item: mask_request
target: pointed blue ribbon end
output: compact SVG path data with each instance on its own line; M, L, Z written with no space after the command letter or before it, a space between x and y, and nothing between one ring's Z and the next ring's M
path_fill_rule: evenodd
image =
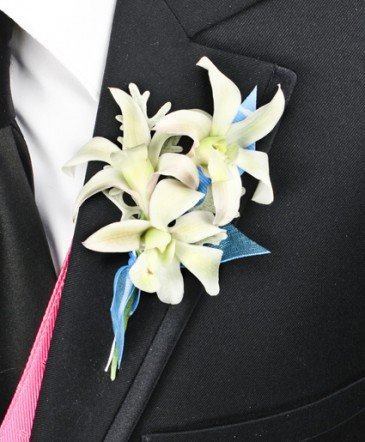
M227 233L227 238L221 242L218 248L223 250L222 262L228 262L233 260L252 256L268 254L271 252L249 238L241 232L235 227L231 223L223 227Z
M129 272L136 259L131 253L128 265L121 267L117 272L114 279L114 291L113 298L110 310L111 314L113 329L115 337L118 356L118 368L120 368L124 347L124 341L126 325L126 319L125 317L127 305L132 302L129 312L129 317L133 314L138 306L140 298L140 291L133 284L129 276Z

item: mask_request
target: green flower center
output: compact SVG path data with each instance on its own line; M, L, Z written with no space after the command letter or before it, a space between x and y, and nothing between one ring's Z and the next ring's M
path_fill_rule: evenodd
M156 248L162 253L164 252L171 241L171 237L170 233L164 231L151 226L143 235L142 240L144 244L144 249L148 250Z
M198 147L195 152L196 157L200 165L204 167L207 167L213 150L220 153L224 161L229 164L233 164L237 158L239 146L235 144L229 145L224 137L205 137L200 143Z

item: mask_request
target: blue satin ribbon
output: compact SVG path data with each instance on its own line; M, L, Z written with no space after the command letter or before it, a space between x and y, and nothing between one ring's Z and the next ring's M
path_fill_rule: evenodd
M197 189L198 191L204 193L206 196L208 189L208 188L211 183L211 179L203 173L202 169L199 167L198 166L199 178L199 185ZM199 205L203 202L203 201L205 197L204 197L196 204Z
M117 272L114 279L114 293L111 308L110 308L115 339L118 356L118 368L120 368L123 354L126 324L128 318L126 318L126 309L129 303L132 302L128 317L132 315L136 310L138 306L140 298L140 291L133 284L129 276L129 272L136 260L136 254L130 253L128 264L120 268ZM222 227L227 231L227 238L217 246L210 246L223 250L222 263L251 256L267 254L270 252L250 239L231 224ZM256 110L257 92L256 86L245 100L241 104L238 112L233 122L243 121L247 116L247 111L252 112ZM203 172L199 167L199 173L200 181L198 189L202 193L206 194L211 181ZM246 148L255 151L255 142Z
M238 112L236 116L233 121L233 123L239 122L242 121L247 118L248 114L248 112L246 111L253 112L256 110L257 102L257 86L256 86L241 104ZM250 150L255 150L256 148L256 144L255 142L244 148ZM238 168L240 172L241 176L244 172L245 171L240 168Z
M114 291L112 303L110 308L113 328L118 356L118 368L120 368L124 347L124 340L126 325L125 311L128 304L132 297L134 297L132 303L129 313L129 317L134 313L138 306L140 298L140 291L133 284L129 276L130 269L136 260L136 256L132 253L130 253L130 258L127 265L120 268L117 272L114 279Z
M218 245L220 246L213 246L221 250L223 250L223 254L221 262L223 263L242 258L253 256L261 255L270 253L270 251L264 248L249 238L241 232L234 226L232 224L228 224L223 227L227 233L227 238Z
M245 99L240 106L237 114L233 121L233 123L239 122L244 120L247 116L247 111L252 112L256 111L257 101L257 86L256 86Z

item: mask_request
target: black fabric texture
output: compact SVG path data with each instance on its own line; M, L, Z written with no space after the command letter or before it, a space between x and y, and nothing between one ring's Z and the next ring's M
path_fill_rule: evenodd
M6 16L0 13L0 184L0 393L0 419L3 417L24 367L55 281L55 274L44 232L34 198L32 169L29 155L25 141L14 119L14 111L11 100L9 78L9 51L7 45L11 35L11 23Z
M262 0L231 0L225 1L213 0L186 0L182 1L178 0L165 0L167 5L169 5L177 20L190 39L199 32L210 27L218 22L229 19L237 14Z
M114 382L103 372L113 337L109 313L114 272L128 259L125 255L93 253L82 247L81 242L95 230L120 218L117 209L102 195L93 196L80 210L70 265L45 374L32 435L32 441L119 441L230 440L299 441L332 437L331 441L360 440L362 424L359 416L364 405L364 347L363 212L361 193L363 185L365 123L362 110L365 97L363 4L360 0L299 1L145 0L118 0L95 130L95 134L114 139L120 134L114 117L119 111L107 89L108 85L125 89L130 81L151 92L150 113L171 99L174 109L196 107L212 112L212 99L206 72L194 65L205 54L236 83L245 97L257 84L259 106L267 102L281 83L288 103L285 114L275 132L258 143L259 150L270 151L271 174L276 194L274 205L267 207L248 202L257 182L245 177L246 194L238 227L251 238L271 250L271 254L223 264L220 274L221 294L210 298L191 274L185 275L186 293L181 305L170 307L144 293L139 308L129 322L122 368ZM27 157L17 152L23 148L11 125L6 108L0 147L13 145L31 196ZM88 167L88 178L103 166L95 163ZM18 233L13 248L5 247L5 251L22 249ZM40 262L35 278L39 278L48 263ZM9 164L0 175L13 178ZM14 280L5 293L10 296L17 284ZM31 238L43 238L42 233L33 229ZM12 214L20 223L23 219L15 209ZM20 264L34 270L27 260ZM8 264L13 273L19 266Z

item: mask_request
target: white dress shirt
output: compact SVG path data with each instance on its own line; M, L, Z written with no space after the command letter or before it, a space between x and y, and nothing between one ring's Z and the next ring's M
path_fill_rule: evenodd
M83 183L85 168L79 168L74 179L67 176L61 171L63 164L75 154L92 136L105 64L116 0L0 0L0 9L17 23L11 44L12 49L11 72L10 77L16 118L26 140L32 161L35 185L35 196L57 272L71 243L74 229L72 214L75 199Z

